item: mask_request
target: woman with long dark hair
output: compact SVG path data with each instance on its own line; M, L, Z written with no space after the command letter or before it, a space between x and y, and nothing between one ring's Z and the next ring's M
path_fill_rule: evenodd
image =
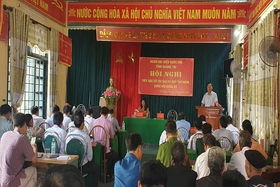
M149 112L150 114L149 108L147 102L143 99L142 98L140 105L138 109L139 112L143 112L143 117L147 117L145 118L149 117Z

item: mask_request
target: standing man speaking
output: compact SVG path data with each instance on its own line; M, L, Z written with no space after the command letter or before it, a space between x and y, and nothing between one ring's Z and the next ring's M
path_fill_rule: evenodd
M213 89L212 83L210 81L207 85L207 92L205 93L201 102L201 106L220 106L218 102L218 98L216 93L212 91Z

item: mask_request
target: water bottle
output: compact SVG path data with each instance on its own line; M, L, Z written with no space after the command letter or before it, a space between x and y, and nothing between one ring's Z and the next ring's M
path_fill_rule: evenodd
M125 122L123 120L122 125L122 130L125 130Z
M51 149L51 154L55 154L56 152L56 142L54 138L52 138Z
M273 168L277 168L278 166L278 156L276 150L273 155Z

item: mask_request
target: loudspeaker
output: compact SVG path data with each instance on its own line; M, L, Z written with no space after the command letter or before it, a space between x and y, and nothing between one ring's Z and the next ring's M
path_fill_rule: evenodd
M93 111L93 118L95 118L95 119L100 117L100 115L101 107L99 106L91 106L91 107Z
M232 78L233 76L230 70L230 66L231 62L235 59L233 58L228 59L224 60L223 66L224 64L224 69L223 78Z

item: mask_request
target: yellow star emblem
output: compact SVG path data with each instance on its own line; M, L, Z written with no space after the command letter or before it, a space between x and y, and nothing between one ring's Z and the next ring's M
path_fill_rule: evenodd
M74 9L70 9L69 11L69 15L67 16L72 17L76 17L76 10Z
M237 11L238 17L239 18L246 18L246 11L244 9L240 9Z

